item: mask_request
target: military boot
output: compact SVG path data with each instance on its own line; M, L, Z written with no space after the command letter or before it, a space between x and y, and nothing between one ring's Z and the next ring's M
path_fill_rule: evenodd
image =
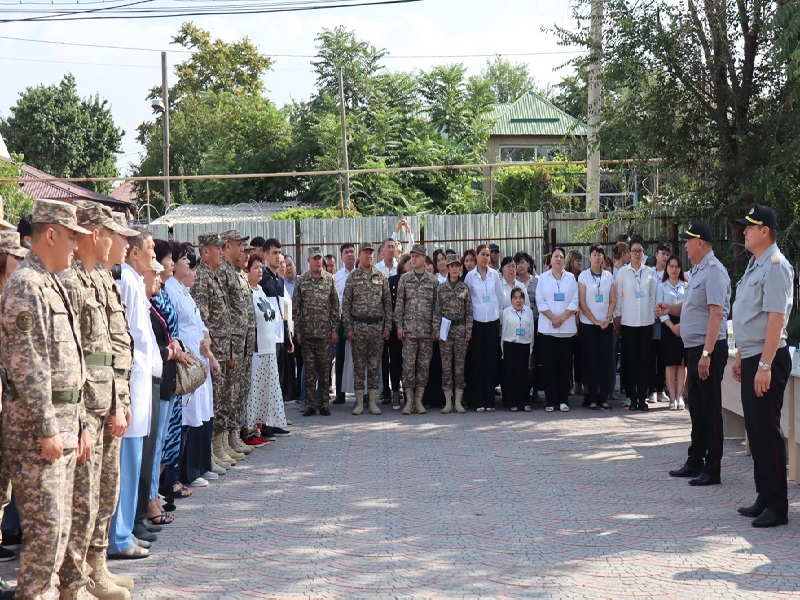
M92 578L99 577L104 577L114 584L126 590L132 590L134 587L134 581L131 577L113 574L107 569L106 557L104 553L100 554L91 554L87 555L87 564L92 570L93 574Z
M449 414L452 410L452 398L453 394L452 390L444 390L445 401L445 405L441 412L444 414Z
M229 436L227 432L221 434L221 442L223 446L225 453L229 456L236 461L241 461L245 459L246 455L237 451L231 447L229 440Z
M92 597L97 598L119 600L124 600L131 597L128 589L114 583L110 577L108 571L92 568L91 580L86 587L87 591ZM87 557L87 564L91 566Z
M426 410L423 404L422 400L424 395L425 390L424 386L416 388L415 405L415 409L418 414L426 414Z
M236 430L228 433L228 441L231 448L238 452L247 456L252 453L253 449L242 442L240 434Z
M455 389L455 411L458 413L465 413L466 411L462 404L464 389Z
M414 407L414 400L415 388L404 388L404 392L406 400L405 405L401 414L408 415L412 414Z
M364 403L363 396L360 392L356 394L356 399L354 408L351 415L359 415L363 414L364 410Z
M212 455L217 462L226 468L230 468L236 464L235 460L227 454L225 447L222 441L223 433L215 433L212 438Z
M369 390L369 402L368 409L371 415L378 415L382 414L381 409L377 406L377 402L378 390Z
M215 456L212 453L211 462L211 472L212 472L220 476L227 473L227 468L221 464L217 461ZM230 463L224 463L227 465Z

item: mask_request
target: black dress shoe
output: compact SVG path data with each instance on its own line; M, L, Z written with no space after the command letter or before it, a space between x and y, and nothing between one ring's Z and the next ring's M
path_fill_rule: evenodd
M647 401L640 401L638 405L638 410L641 411L649 411L649 405L645 402Z
M673 477L696 477L702 473L702 468L694 467L688 463L685 463L680 469L674 470L669 471L669 475Z
M786 525L788 522L788 517L785 515L780 515L771 508L765 508L761 515L752 521L751 526L759 528L767 528L782 525Z
M703 486L718 485L722 483L719 476L714 477L706 473L702 473L689 481L689 485L694 486Z
M320 415L325 416L331 416L331 413L329 409L325 406L323 406L319 411Z
M638 410L638 404L633 402L632 402L630 406L627 408L631 411L635 411Z
M332 404L344 404L345 402L345 396L343 395L341 396L337 396L332 402Z
M741 507L736 510L741 515L749 518L753 518L757 517L762 514L765 508L763 504L756 501L755 503L749 506Z
M315 415L317 411L313 408L308 408L303 412L303 416L305 416L306 417Z

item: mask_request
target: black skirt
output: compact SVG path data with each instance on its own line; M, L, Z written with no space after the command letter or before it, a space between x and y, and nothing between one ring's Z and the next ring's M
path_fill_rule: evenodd
M662 323L661 331L662 333L662 349L664 357L665 366L685 366L685 352L683 343L681 338L675 335L667 326ZM680 318L675 316L670 316L670 320L675 324L679 324Z

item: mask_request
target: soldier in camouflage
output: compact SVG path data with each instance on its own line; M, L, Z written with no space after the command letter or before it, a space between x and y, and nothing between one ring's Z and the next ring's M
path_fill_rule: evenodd
M241 454L235 452L228 446L228 415L230 407L230 390L227 383L229 378L233 376L233 370L230 366L231 350L231 334L232 322L228 307L228 297L218 277L218 272L223 261L222 246L223 242L218 233L205 233L198 236L201 258L197 268L197 280L192 289L192 294L204 323L208 328L211 339L211 350L220 363L221 373L212 379L214 414L212 445L212 459L223 467L229 468L237 463L231 454L236 454L243 458Z
M420 414L426 413L422 400L429 375L429 370L433 352L433 341L438 340L438 329L432 330L433 317L438 281L434 275L427 272L425 263L426 247L416 243L411 250L411 270L399 278L394 315L398 339L403 342L403 382L406 398L403 414L408 415L415 411Z
M391 327L391 299L387 277L373 266L374 249L372 243L365 243L360 246L358 259L359 265L346 280L343 293L342 318L345 334L352 344L352 350L356 396L356 404L352 414L357 415L363 414L364 402L362 394L365 368L367 372L367 385L369 397L369 413L376 415L382 414L376 403L380 383L379 369L383 346L383 342L389 338Z
M230 358L227 363L232 375L228 380L230 404L227 416L227 440L229 447L243 459L252 452L252 448L242 443L240 435L241 417L244 413L247 398L242 396L244 379L250 380L250 363L245 364L246 338L249 327L249 316L248 305L252 306L249 293L245 296L237 271L241 268L242 243L250 238L241 236L236 229L224 231L220 236L223 243L223 260L216 274L222 288L226 295L231 322L231 339Z
M255 311L245 268L248 263L250 252L253 248L243 241L240 257L240 266L237 270L237 275L239 279L245 301L248 325L245 337L245 351L240 370L241 391L244 399L241 403L241 412L237 416L238 422L246 423L246 407L250 394L252 378L252 362L256 347L256 335L257 337Z
M298 341L302 347L307 399L307 406L304 416L312 416L318 409L320 414L326 416L331 415L328 406L330 382L330 348L338 343L337 329L340 321L338 292L334 277L322 268L322 253L319 246L311 246L308 253L309 270L298 278L292 300L295 329Z
M11 277L3 291L0 315L0 359L7 370L10 398L2 413L3 449L18 506L25 525L25 544L20 554L17 598L50 598L58 595L59 571L63 561L71 526L73 479L77 454L85 460L90 453L88 433L81 436L81 392L86 376L78 323L65 289L53 274L70 266L76 245L76 233L89 234L77 224L75 207L59 201L36 200L33 210L33 233L30 253Z
M91 234L79 234L72 267L58 274L79 322L84 358L87 368L87 379L83 386L84 426L91 440L92 454L88 461L78 461L75 470L72 511L72 528L63 564L59 572L62 596L77 594L79 589L89 584L92 595L102 594L106 598L128 598L129 591L104 578L91 582L85 562L98 511L102 471L104 467L118 470L118 466L107 460L104 445L104 428L112 408L112 391L114 376L112 347L107 319L106 300L103 282L94 268L107 260L112 244L112 235L116 233L124 237L136 237L138 231L120 227L114 221L110 209L94 202L75 202L78 224L88 230Z
M455 385L455 398L454 407L457 413L465 413L462 402L466 383L464 374L467 345L471 337L473 314L469 288L460 279L461 264L457 255L449 254L446 258L448 269L448 280L438 287L433 322L434 331L440 331L443 317L451 321L447 338L440 341L443 374L442 379L446 404L442 411L443 415L449 413L453 408L453 393Z

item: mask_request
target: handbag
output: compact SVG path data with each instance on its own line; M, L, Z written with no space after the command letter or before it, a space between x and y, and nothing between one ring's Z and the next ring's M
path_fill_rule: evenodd
M204 384L208 376L208 367L199 357L180 340L179 341L183 350L188 356L190 360L189 366L179 362L176 363L175 386L174 394L178 396L182 396L190 394L196 390Z

